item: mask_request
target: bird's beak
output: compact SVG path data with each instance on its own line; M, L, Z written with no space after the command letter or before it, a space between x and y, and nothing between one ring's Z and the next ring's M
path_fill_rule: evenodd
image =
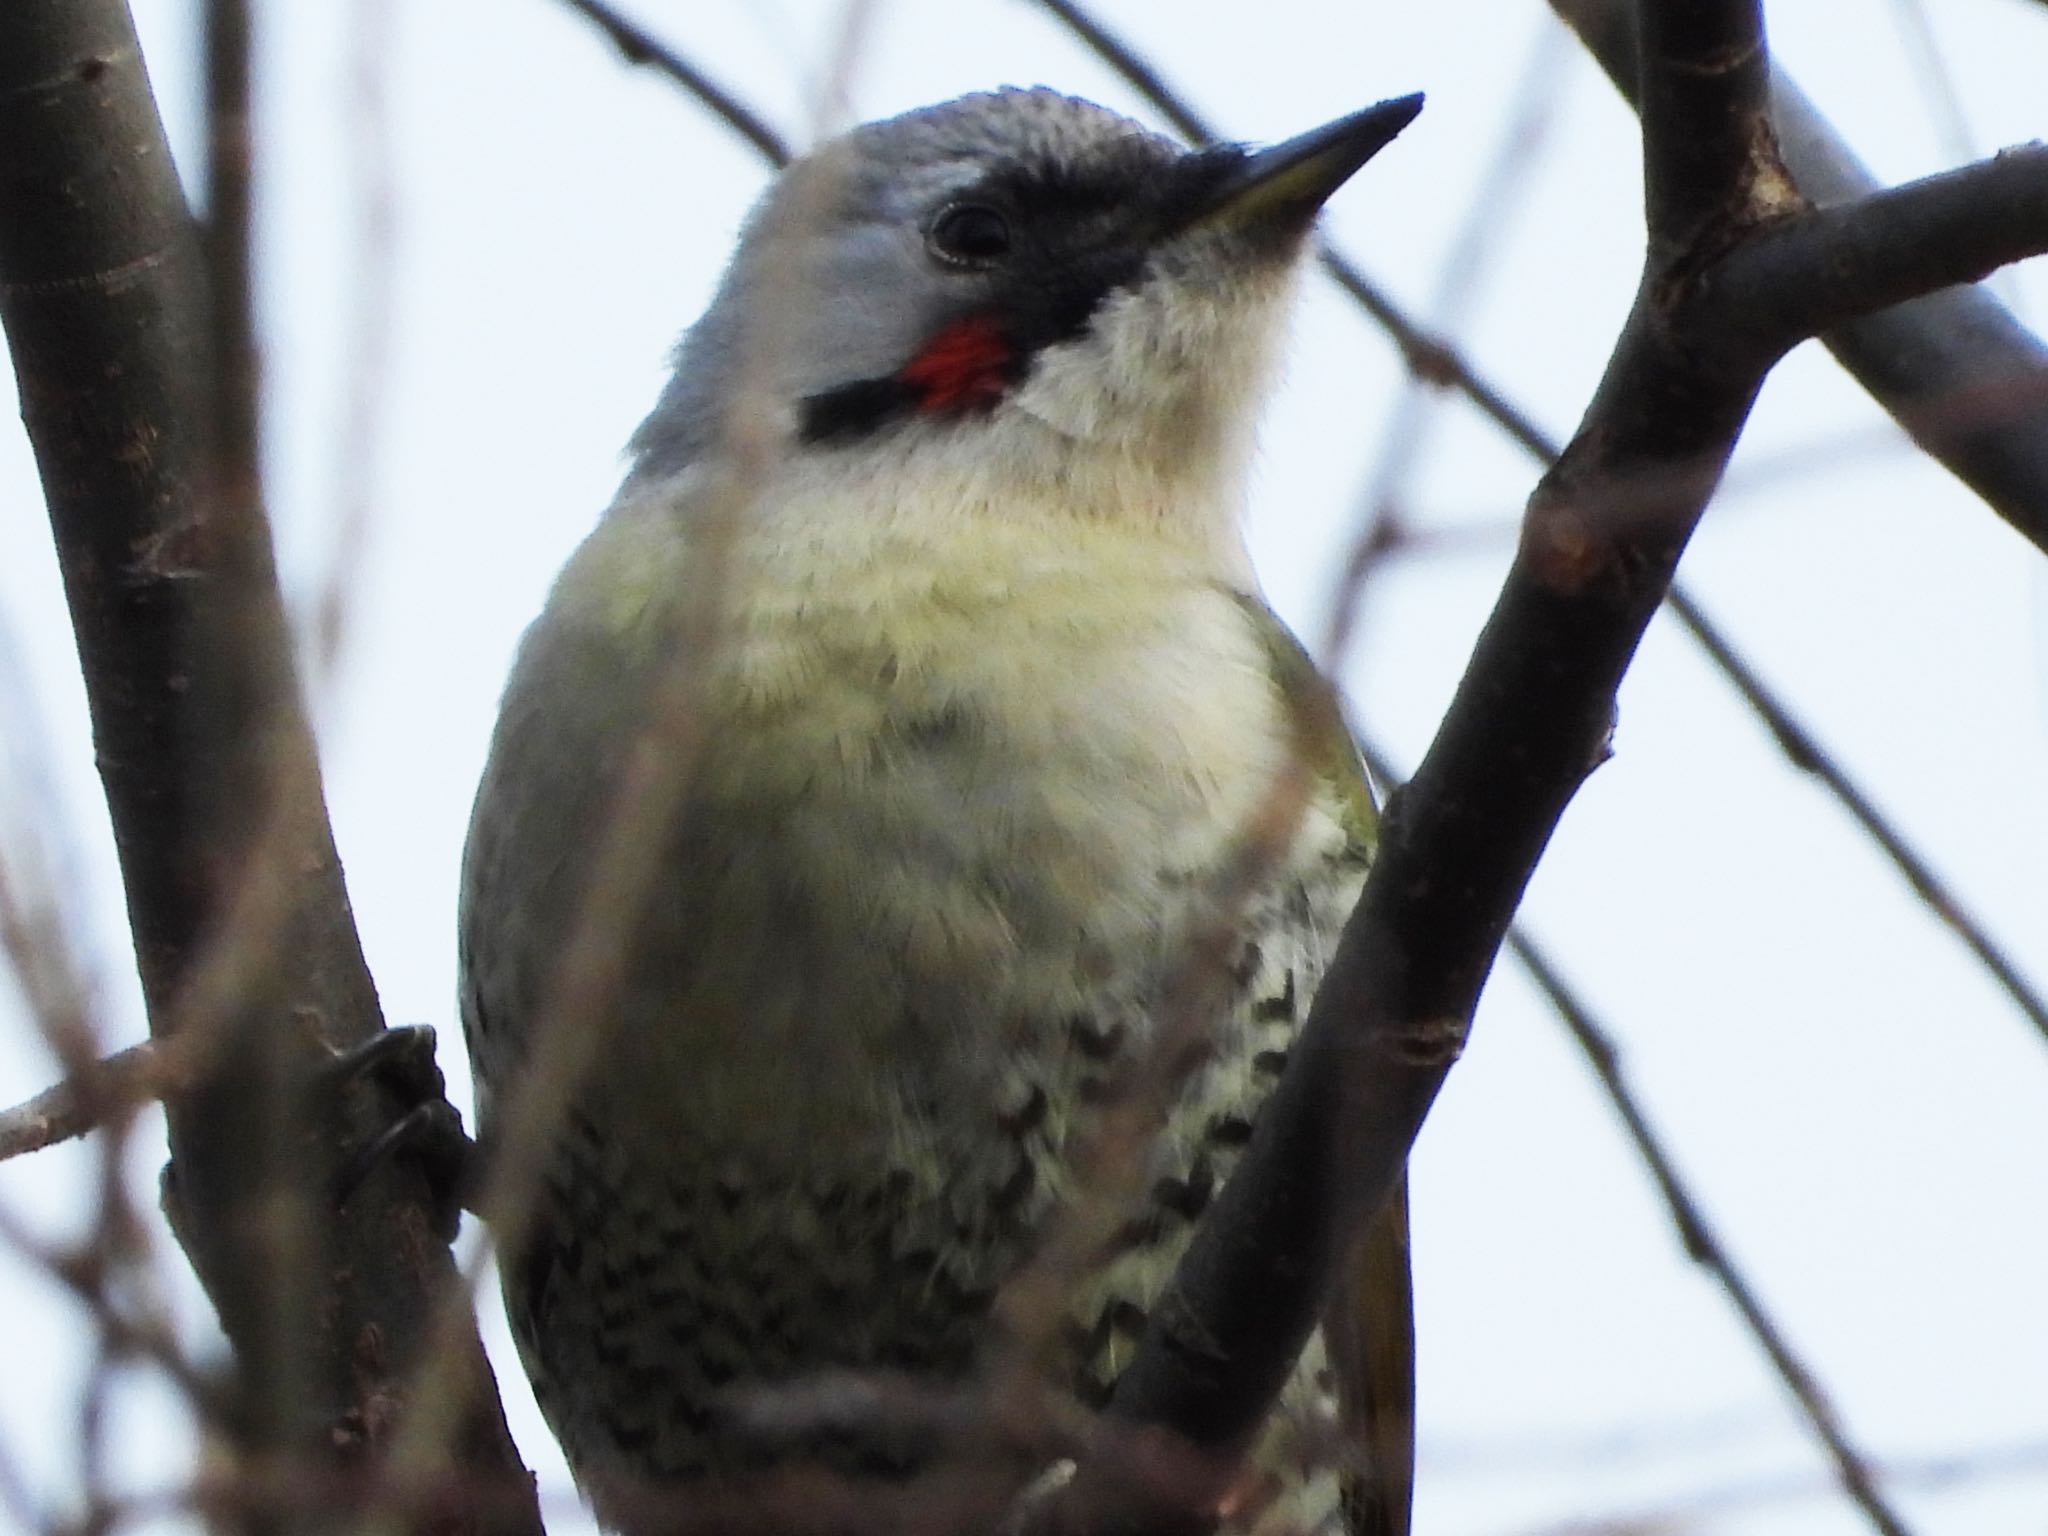
M1351 176L1399 134L1420 113L1425 98L1419 93L1379 103L1263 150L1248 154L1219 182L1210 187L1184 227L1221 224L1254 232L1293 236L1306 229L1324 202Z

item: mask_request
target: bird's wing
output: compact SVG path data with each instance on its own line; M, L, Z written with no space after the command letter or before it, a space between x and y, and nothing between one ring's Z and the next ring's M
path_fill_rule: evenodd
M1362 1458L1362 1471L1346 1480L1345 1521L1351 1536L1409 1536L1414 1465L1414 1345L1408 1223L1407 1179L1404 1172L1385 1203L1350 1246L1324 1319L1325 1344L1337 1384L1341 1419Z
M1351 1536L1409 1536L1414 1467L1414 1338L1406 1170L1391 1193L1345 1254L1323 1321L1324 1343L1337 1387L1341 1420L1360 1458L1360 1470L1345 1480L1345 1516ZM1352 848L1368 858L1377 844L1378 816L1356 742L1346 726L1336 694L1295 636L1259 598L1239 597L1265 645L1276 686L1288 706L1299 752L1330 792Z

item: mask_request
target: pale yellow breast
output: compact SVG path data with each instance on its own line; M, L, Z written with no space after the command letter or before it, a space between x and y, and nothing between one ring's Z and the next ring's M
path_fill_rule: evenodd
M619 1085L698 1083L706 1129L746 1136L764 1094L803 1102L807 1117L847 1127L905 1124L895 1101L930 1089L902 1081L905 1051L915 1045L919 1072L983 1091L977 1077L1018 1019L1056 1022L1141 990L1179 939L1179 919L1272 783L1287 742L1266 655L1212 554L1154 523L1092 520L1013 498L1000 507L965 494L943 508L861 506L840 482L815 498L793 485L748 518L728 569L727 622L706 670L706 743L687 813L708 838L729 842L719 890L699 903L716 930L678 935L682 994L651 977L637 991L649 1014L624 1030ZM585 552L627 650L663 646L687 548L626 513ZM934 1036L905 1040L909 1015Z

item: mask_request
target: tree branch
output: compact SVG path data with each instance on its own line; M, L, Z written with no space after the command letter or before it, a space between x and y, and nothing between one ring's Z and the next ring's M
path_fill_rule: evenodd
M564 0L571 7L602 28L627 62L656 69L687 91L774 166L786 166L792 153L787 140L758 114L716 82L689 59L622 14L606 0Z
M2039 253L2048 242L2048 146L2036 144L2006 149L1990 159L1875 193L1852 203L1814 211L1809 217L1772 229L1724 265L1719 280L1728 286L1728 306L1762 326L1775 326L1785 340L1800 339L1939 287L1976 281L2001 266ZM1829 273L1824 286L1800 280L1817 270Z
M263 1048L205 1053L221 1067L171 1107L171 1187L182 1238L218 1307L257 1403L277 1401L261 1382L288 1379L310 1422L267 1426L294 1451L354 1465L383 1437L431 1299L454 1281L446 1246L434 1235L426 1187L416 1171L387 1169L344 1212L314 1223L332 1244L307 1255L320 1305L275 1328L263 1260L274 1159L250 1154L272 1139L314 1190L348 1144L388 1114L368 1093L310 1119L282 1101L259 1059L272 1050L296 1086L316 1077L335 1049L369 1039L382 1025L342 885L255 478L253 346L247 337L246 259L216 246L225 289L209 306L206 261L179 190L131 24L119 0L19 0L0 9L0 304L66 584L153 1033L201 1033ZM514 1454L474 1330L465 1343L466 1451L479 1475L527 1488L526 1516L498 1529L538 1530L529 1484ZM233 15L223 15L216 50L215 230L239 236L237 160L246 161Z
M1831 1402L1764 1304L1759 1293L1719 1238L1627 1084L1613 1040L1569 990L1545 953L1521 932L1510 931L1509 946L1564 1019L1622 1119L1625 1132L1650 1171L1690 1258L1714 1277L1788 1389L1836 1468L1838 1479L1849 1480L1853 1495L1880 1530L1897 1531L1897 1521L1879 1499L1869 1463L1851 1441Z
M1731 224L1731 214L1742 212L1773 216L1783 204L1778 196L1760 197L1752 179L1776 171L1775 147L1766 143L1768 65L1759 6L1734 0L1681 0L1654 8L1640 53L1645 210L1653 258L1690 246L1710 224Z
M96 1064L91 1073L61 1082L0 1113L0 1162L89 1134L125 1109L168 1097L189 1080L165 1047L171 1042L147 1041L124 1049Z
M1822 342L1907 433L2036 547L2048 553L2048 348L1987 291L1975 286L1937 291L1838 325L1821 335ZM1882 187L1782 69L1772 76L1773 116L1785 161L1805 196L1824 206L1868 196ZM1626 100L1636 100L1633 6L1626 0L1550 0L1555 11L1572 27Z
M1512 926L1504 943L1578 1044L1643 1165L1648 1169L1689 1258L1712 1275L1837 1466L1864 1464L1827 1397L1756 1288L1717 1235L1622 1069L1620 1050L1587 1001L1572 987L1548 952L1520 926ZM1391 787L1401 782L1388 760L1368 742L1365 752L1375 777Z

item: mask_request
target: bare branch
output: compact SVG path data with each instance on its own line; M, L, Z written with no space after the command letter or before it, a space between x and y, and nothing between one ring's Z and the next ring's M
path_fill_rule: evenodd
M1971 287L1938 291L1839 325L1821 336L1823 343L1907 433L2035 546L2048 553L2048 348L1985 289ZM1882 187L1782 69L1772 79L1773 115L1783 155L1802 192L1822 207L1868 195ZM1553 9L1574 29L1626 99L1635 100L1633 7L1624 0L1552 0Z
M1196 142L1211 142L1221 137L1210 123L1182 96L1174 91L1151 63L1097 20L1087 8L1068 0L1038 0L1041 7L1060 21L1071 33L1115 71L1185 137Z
M1772 229L1725 264L1717 280L1728 285L1727 303L1760 330L1775 325L1787 342L1833 328L1838 323L1939 287L1975 281L2006 264L2040 254L2048 244L2048 146L2038 144L2007 149L1987 160L1872 194L1853 203L1814 211L1810 216Z
M112 1116L165 1097L190 1083L189 1075L180 1071L168 1042L147 1041L118 1052L100 1064L89 1079L68 1079L0 1113L0 1162L81 1137L102 1126Z
M459 1289L444 1295L422 1368L412 1380L415 1410L393 1450L390 1469L399 1480L417 1479L440 1453L462 1405L460 1376L445 1370L462 1329L473 1328L472 1292L492 1252L520 1255L545 1204L547 1167L566 1117L613 1041L621 990L628 985L636 921L665 870L675 826L686 809L706 740L703 697L740 594L731 557L748 512L787 449L786 432L766 384L791 341L788 306L771 302L780 285L801 280L796 266L782 266L767 273L767 322L749 336L743 367L708 459L687 580L693 585L665 662L641 683L639 724L605 790L608 804L580 878L580 898L552 957L536 1013L523 1039L518 1070L501 1088L488 1132L493 1150L476 1208L489 1237ZM815 127L831 130L873 14L859 0L848 0L829 67L819 89ZM798 217L815 217L834 194L835 182L824 176L809 188ZM589 1489L603 1519L616 1524L609 1486Z
M1768 143L1768 73L1760 0L1686 0L1644 7L1640 55L1645 206L1653 262L1693 245L1705 227L1735 218L1771 217L1785 208L1784 187L1760 192L1758 178L1779 177L1774 146Z
M75 628L151 1025L159 1034L181 1019L275 1045L296 1079L310 1077L335 1045L365 1040L381 1026L328 828L255 477L253 346L246 337L247 261L217 244L221 306L207 303L208 272L153 108L131 24L118 0L21 0L0 18L0 306L47 498ZM181 1228L243 1363L261 1377L278 1349L307 1364L312 1420L272 1428L343 1457L373 1444L391 1415L394 1384L418 1345L430 1295L453 1277L418 1173L390 1168L329 1227L346 1260L322 1268L323 1305L298 1319L293 1341L272 1330L254 1210L274 1160L249 1155L280 1106L254 1092L249 1053L228 1052L223 1073L172 1106L171 1130ZM247 153L233 16L222 17L213 226L231 239L244 203L235 167ZM513 1484L522 1480L473 1330L465 1352L467 1449ZM336 1114L297 1127L291 1155L313 1170L339 1158L351 1128ZM195 1014L188 990L224 949L242 951L213 1007ZM383 1113L362 1094L350 1108L357 1135ZM261 943L235 931L256 892Z
M286 647L267 653L266 670L247 677L217 664L196 679L202 729L249 736L229 747L225 765L246 795L242 824L227 832L216 814L196 816L190 831L207 841L229 884L209 893L213 922L233 911L238 964L218 1010L185 1020L179 1034L219 1033L230 1046L214 1058L223 1068L199 1089L205 1107L180 1106L167 1117L173 1157L165 1181L177 1231L233 1339L254 1443L286 1447L319 1412L315 1340L302 1323L312 1313L321 1238L313 1214L317 1168L293 1153L293 1044L268 1016L290 989L278 944L293 899L273 882L293 798L306 798L308 765L286 714L296 711L296 685ZM253 150L249 0L208 0L203 9L207 212L200 240L206 280L205 409L196 502L202 516L222 531L228 589L249 588L208 615L203 642L231 655L273 640L265 621L281 620L262 499L259 432L260 365L255 334L252 234ZM231 1161L220 1138L225 1129L235 1138ZM167 1032L152 1008L152 1030Z
M0 1207L0 1241L55 1283L73 1294L96 1327L104 1344L110 1342L127 1353L149 1360L182 1389L188 1401L207 1416L219 1420L227 1418L230 1409L214 1382L186 1357L163 1317L114 1300L109 1282L111 1267L97 1240L90 1240L76 1249L60 1250L40 1241Z
M1520 927L1510 927L1505 943L1580 1046L1638 1155L1651 1174L1689 1257L1713 1275L1837 1465L1864 1466L1827 1398L1755 1288L1710 1227L1701 1204L1678 1169L1621 1070L1619 1050L1584 998L1571 986L1548 953ZM1368 744L1366 754L1375 775L1390 786L1400 781L1385 756Z
M1444 250L1427 308L1430 326L1440 334L1456 334L1464 314L1481 289L1489 258L1506 253L1510 228L1539 179L1530 173L1555 114L1566 41L1559 28L1540 29L1502 123L1497 143L1468 198L1465 215ZM1367 530L1355 538L1351 577L1340 590L1362 596L1365 570L1400 541L1386 536L1389 528L1400 531L1407 486L1426 454L1430 426L1445 398L1443 382L1412 366L1394 407L1380 428L1377 460L1361 503ZM1336 671L1346 651L1351 620L1362 604L1355 599L1338 604L1332 632L1324 647L1325 666Z
M1872 800L1794 714L1739 657L1729 639L1686 592L1675 584L1667 600L1672 612L1742 692L1748 703L1763 719L1790 762L1819 778L1905 877L1915 894L1956 934L2015 1005L2048 1039L2048 1001L2033 989L2010 958L1925 859L1884 816Z
M563 0L604 30L627 62L654 68L682 87L775 166L787 165L792 153L787 140L754 111L722 87L694 63L619 12L608 0Z
M1649 1168L1690 1257L1713 1275L1780 1377L1792 1392L1805 1419L1821 1440L1840 1477L1880 1530L1901 1529L1878 1495L1870 1463L1852 1443L1832 1404L1765 1306L1759 1293L1718 1238L1624 1079L1617 1048L1586 1007L1568 988L1541 949L1522 933L1510 931L1508 944L1569 1026L1603 1086L1641 1160Z

